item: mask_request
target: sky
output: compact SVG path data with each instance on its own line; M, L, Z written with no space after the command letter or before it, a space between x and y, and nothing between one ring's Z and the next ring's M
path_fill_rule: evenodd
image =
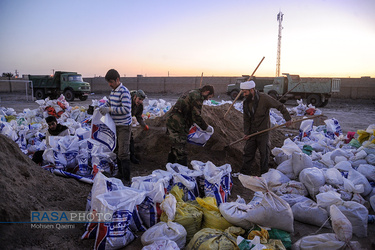
M251 75L263 57L265 58L254 75L260 77L276 75L279 23L276 16L280 11L284 14L282 24L280 60L280 73L298 74L303 77L357 77L366 76L375 77L375 0L369 0L217 0L41 0L0 0L0 74L10 72L14 74L16 69L19 74L50 74L58 70L79 72L85 77L104 76L110 68L117 69L121 76L202 76L240 76L244 74Z

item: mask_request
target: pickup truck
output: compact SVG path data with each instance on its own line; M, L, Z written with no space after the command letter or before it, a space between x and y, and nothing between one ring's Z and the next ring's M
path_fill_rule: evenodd
M47 97L58 98L62 93L67 101L73 101L76 96L82 101L86 100L91 91L91 87L89 83L83 81L82 76L76 72L72 72L56 71L54 76L46 75L29 75L29 80L32 81L32 86L31 83L29 87L33 89L34 96L38 100L46 98Z
M305 78L301 79L298 75L291 75L288 73L282 73L285 76L275 77L273 83L269 85L264 86L264 92L278 100L285 102L289 99L305 99L308 104L312 104L316 107L323 107L327 105L333 93L339 92L340 90L341 79L327 78Z
M240 91L240 84L243 82L250 80L250 76L248 75L242 75L242 77L236 78L236 82L233 84L229 84L227 87L227 95L229 95L233 101L235 99ZM252 77L252 81L253 79L256 84L256 86L255 88L261 92L263 91L264 86L268 84L272 84L273 80L273 78L260 78Z

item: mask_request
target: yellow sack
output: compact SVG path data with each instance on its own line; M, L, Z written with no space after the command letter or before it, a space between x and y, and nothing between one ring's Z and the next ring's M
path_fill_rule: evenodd
M219 209L216 204L216 199L213 197L206 197L204 198L196 198L196 200L201 207L202 208L204 217L203 218L202 228L210 228L219 229L223 231L229 227L234 226L226 220L221 214Z
M176 185L172 189L170 193L175 196L177 201L175 217L173 221L182 225L185 229L187 233L186 242L189 242L191 239L201 228L203 216L203 211L198 207L183 201L182 198L184 194L183 190ZM160 221L167 222L168 220L167 215L163 212L161 216Z
M286 249L281 240L273 239L269 239L268 243L264 244L264 245L267 249L274 250L286 250Z
M200 250L198 249L207 250L217 250L215 249L226 250L239 249L236 242L237 237L245 232L243 228L237 227L230 227L224 231L224 232L218 229L209 228L205 228L196 233L193 238L184 249L189 250Z
M170 194L171 194L176 198L177 202L183 202L184 191L180 188L179 189L178 185L174 185L170 192Z
M260 243L264 244L268 242L269 236L269 234L267 230L263 228L261 228L261 231L257 230L253 230L249 233L248 238L249 240L253 240L255 236L259 236L260 238Z
M369 140L371 134L367 132L364 130L358 130L357 133L359 136L357 140L362 144L365 141Z

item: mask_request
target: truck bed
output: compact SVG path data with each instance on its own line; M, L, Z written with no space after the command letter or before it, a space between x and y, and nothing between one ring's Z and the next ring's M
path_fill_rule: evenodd
M297 82L293 82L288 84L288 91L293 90L289 93L318 93L320 94L325 93L329 93L333 92L332 89L332 81L331 79L313 78L315 79L310 79L307 81L301 78L301 82L297 87L295 86L299 83Z

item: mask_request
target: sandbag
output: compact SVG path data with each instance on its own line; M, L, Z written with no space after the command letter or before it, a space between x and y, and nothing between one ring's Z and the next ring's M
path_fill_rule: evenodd
M192 167L197 171L202 173L202 176L196 180L199 183L203 182L203 188L202 186L203 193L200 193L202 197L215 197L218 207L222 203L227 201L230 194L233 183L231 175L232 170L230 164L225 164L221 166L215 166L210 160L205 163L198 161L191 161Z
M284 161L280 164L278 165L276 169L281 172L289 178L289 179L294 180L296 179L296 175L294 173L292 164L292 160L291 158L289 159Z
M180 250L180 249L177 244L177 243L171 240L159 240L155 241L151 244L143 247L142 250Z
M336 187L344 184L343 177L339 170L338 170L335 168L330 168L324 171L323 171L326 183L326 184L331 185Z
M353 169L349 171L348 176L348 180L352 181L354 185L362 184L364 186L364 190L361 194L364 196L368 195L372 190L372 188L369 182L365 176L359 172Z
M304 169L313 167L313 166L311 158L307 155L303 153L294 152L292 155L292 163L293 169L295 176L299 176L300 172Z
M109 150L113 151L116 147L116 127L114 122L109 113L104 116L101 115L98 109L95 109L95 110L92 117L91 126L91 138L104 144Z
M293 220L294 220L292 211L288 203L269 190L268 186L264 178L260 177L243 175L242 174L238 177L244 187L248 188L255 192L259 191L263 192L264 196L261 202L248 211L248 215L247 220L261 226L269 227L279 229L290 232L294 232L293 224Z
M319 169L314 167L315 168L307 168L302 170L299 176L300 181L304 184L312 198L315 199L316 194L320 193L319 192L319 188L325 184L325 180L324 176L323 171Z
M201 228L203 217L203 211L196 206L182 200L183 192L181 189L176 186L174 186L170 192L177 200L175 217L173 221L182 225L185 229L187 233L186 238L186 242L189 242L191 239ZM160 221L167 222L168 218L165 212L163 212L160 218Z
M276 189L281 185L290 181L290 178L289 178L284 174L278 170L276 169L270 169L269 171L261 175L265 179L268 184L268 187L274 192L275 192L275 188Z
M283 195L284 194L296 194L304 196L308 196L308 192L304 184L300 182L292 180L286 183L284 183L275 189L275 193L279 196Z
M151 244L156 241L161 240L171 240L176 242L179 248L184 248L186 241L186 237L187 233L184 227L178 223L172 222L174 219L176 210L176 206L177 200L173 195L169 194L160 205L161 209L165 212L168 218L168 222L159 222L153 226L148 229L141 237L141 241L144 246Z
M112 216L111 222L107 223L99 223L97 231L94 249L106 249L121 248L127 245L135 239L135 236L129 227L135 206L135 205L140 203L145 197L145 192L126 187L124 189L118 190L98 195L97 198L101 203L99 209L97 210L104 214L111 214Z
M334 164L334 168L335 168L341 171L346 171L346 172L352 169L352 165L351 162L347 161L342 161L340 162L335 165Z
M368 164L375 165L375 153L371 154L368 154L365 159L368 163Z
M203 211L203 217L202 228L210 228L224 230L233 225L226 220L221 214L219 209L216 204L216 199L213 197L207 197L203 198L197 198L196 200L200 206Z
M330 214L332 222L332 225L333 229L339 240L346 242L350 241L352 237L352 225L350 222L340 210L335 205L331 205L330 208Z
M141 219L144 226L148 228L153 226L159 221L161 214L160 208L160 204L164 199L165 193L164 184L162 179L158 180L160 181L154 182L145 181L141 182L134 182L131 187L136 189L141 190L146 192L146 196L142 202L137 206L137 211Z
M324 233L326 234L312 235L303 237L297 241L297 242L292 245L292 250L300 250L311 249L311 250L315 249L334 250L341 249L346 243L337 239L336 234L332 233Z
M202 173L195 170L192 170L187 167L177 163L167 163L166 168L168 172L172 173L172 177L173 183L172 188L174 185L178 185L178 187L183 189L184 193L184 195L183 200L186 201L191 200L195 200L196 197L199 197L199 189L196 177L202 175Z
M375 167L374 165L366 164L360 164L358 168L357 169L358 172L364 175L367 179L367 180L371 181L375 181Z
M340 211L342 212L351 223L353 230L353 234L357 236L358 237L367 237L368 215L368 209L363 205L353 201L346 201L340 204L335 204Z
M314 225L319 227L323 226L327 228L331 228L331 226L328 219L328 212L324 209L318 206L317 203L310 199L305 201L297 203L291 207L293 213L294 219L303 223Z
M192 127L189 130L189 132L187 136L187 142L188 142L195 145L201 146L205 146L205 145L210 138L214 132L214 130L212 126L207 126L209 127L205 130L202 130L198 125L194 123Z
M236 237L246 232L242 228L238 227L232 227L227 228L224 232L222 230L210 228L205 228L196 233L193 238L188 244L185 249L188 250L205 250L228 249L238 249Z
M310 199L304 196L296 194L283 194L285 195L281 195L280 198L281 198L287 202L290 206L291 208L294 204L308 200L310 200Z
M343 202L341 198L339 193L332 191L327 191L329 192L320 193L317 195L316 196L317 205L329 211L329 207L334 204L340 204Z
M235 202L228 202L220 204L219 208L222 215L228 222L236 226L240 227L244 229L250 229L253 225L254 224L246 220L248 210L252 208L252 206L250 206L245 203L242 203L237 201Z

